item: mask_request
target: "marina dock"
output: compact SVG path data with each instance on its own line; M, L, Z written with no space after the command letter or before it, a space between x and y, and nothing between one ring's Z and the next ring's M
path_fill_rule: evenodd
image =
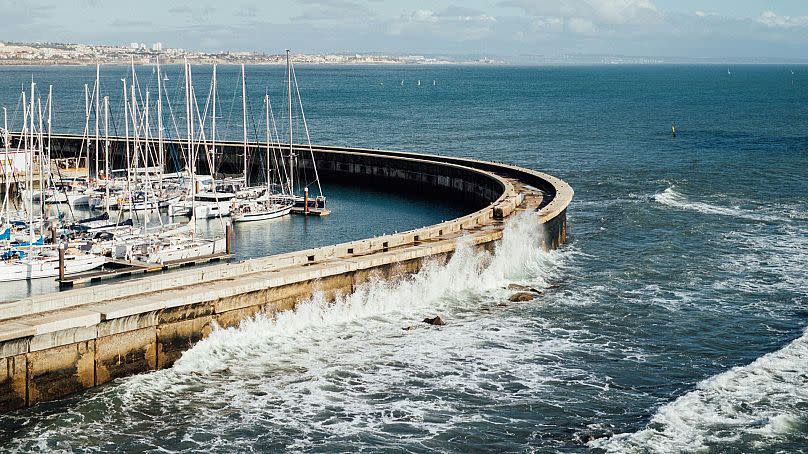
M60 288L70 288L82 285L91 284L114 279L118 279L137 276L148 273L161 272L175 269L219 262L229 260L233 255L226 253L201 257L197 257L185 260L178 260L165 262L161 264L143 263L143 262L109 259L102 269L93 271L66 276L67 277L59 282Z

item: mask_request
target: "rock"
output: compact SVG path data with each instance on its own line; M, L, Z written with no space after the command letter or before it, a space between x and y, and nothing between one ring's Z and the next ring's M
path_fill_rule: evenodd
M424 318L423 322L428 324L437 326L441 326L446 324L444 320L439 316L435 316L434 318Z
M514 294L509 298L509 301L514 302L526 302L535 299L536 295L532 293L528 292L518 292Z
M402 330L408 331L415 330L416 328L416 326L414 325L408 325L410 326L403 327Z
M513 283L510 283L506 288L510 290L521 292L531 292L536 294L543 297L543 291L539 290L535 288L522 285Z
M500 307L506 307L509 306L505 303L499 303L495 306Z

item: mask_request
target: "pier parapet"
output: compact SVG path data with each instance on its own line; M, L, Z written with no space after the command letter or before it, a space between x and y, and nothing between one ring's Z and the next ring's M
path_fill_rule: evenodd
M544 247L552 250L567 241L566 210L574 195L571 187L556 177L517 166L461 158L344 147L317 146L310 150L299 146L299 167L312 166L312 155L322 176L328 179L363 180L397 188L436 191L445 196L474 206L478 209L462 217L418 229L356 241L227 264L185 270L81 288L0 304L0 411L8 411L59 398L127 375L169 367L188 349L211 332L214 323L223 327L236 326L240 321L261 312L270 314L289 309L319 292L332 301L339 294L347 294L374 276L390 279L418 271L426 260L447 260L456 249L459 238L476 247L490 247L502 238L505 220L521 212L532 212L543 227ZM80 143L81 137L56 136L53 151L67 157ZM243 147L241 143L222 143L222 149Z

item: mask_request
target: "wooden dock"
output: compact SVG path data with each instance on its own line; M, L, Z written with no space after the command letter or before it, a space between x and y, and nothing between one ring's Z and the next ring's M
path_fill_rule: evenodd
M148 273L164 271L177 268L188 267L228 260L233 255L225 253L221 253L212 255L183 260L178 260L166 262L159 264L111 259L106 262L102 269L68 276L59 282L60 288L71 288L77 286L99 282L112 279L129 277Z

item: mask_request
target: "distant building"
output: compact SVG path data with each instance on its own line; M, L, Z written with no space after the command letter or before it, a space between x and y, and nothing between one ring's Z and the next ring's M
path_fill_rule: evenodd
M134 42L130 43L130 48L133 49L137 49L139 48L139 44L137 42Z
M152 44L152 51L158 51L156 52L162 51L162 44L161 42L157 42Z

